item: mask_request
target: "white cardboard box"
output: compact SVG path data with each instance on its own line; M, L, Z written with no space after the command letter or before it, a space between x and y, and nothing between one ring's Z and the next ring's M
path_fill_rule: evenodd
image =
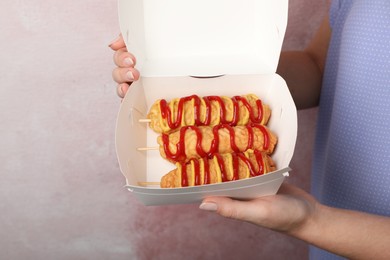
M128 48L137 58L137 67L143 76L137 82L133 83L122 103L118 116L116 130L116 147L120 168L126 179L126 187L131 191L146 205L158 205L200 202L203 198L212 195L228 196L240 199L248 199L276 193L288 172L291 159L294 151L297 133L297 116L295 106L285 81L275 73L287 22L287 10L288 0L245 0L239 1L227 0L200 1L166 0L119 0L119 13L121 30ZM158 99L169 99L196 94L200 96L215 95L231 96L248 94L254 93L272 108L272 115L268 126L278 137L278 143L273 158L279 170L265 175L238 181L192 187L165 189L139 186L139 182L159 182L162 176L176 167L162 158L157 151L138 151L137 147L156 147L158 135L137 120L145 118L151 105Z

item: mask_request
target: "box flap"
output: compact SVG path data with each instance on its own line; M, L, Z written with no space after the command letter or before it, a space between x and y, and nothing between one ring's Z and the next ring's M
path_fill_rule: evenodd
M237 0L201 0L193 1L171 0L118 0L120 28L128 48L137 58L137 66L143 77L172 76L214 76L228 74L262 74L275 73L287 24L288 0Z

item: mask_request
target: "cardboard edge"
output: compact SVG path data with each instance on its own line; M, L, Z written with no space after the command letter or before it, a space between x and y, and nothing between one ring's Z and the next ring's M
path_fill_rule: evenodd
M171 188L159 188L143 187L132 185L124 185L128 190L135 193L145 194L164 195L178 195L183 194L206 193L220 191L225 191L245 188L246 187L257 186L262 185L269 182L281 177L285 177L289 175L288 173L291 169L290 166L270 173L263 175L246 179L228 182L196 186L189 187Z
M266 181L243 186L238 186L233 189L216 189L209 191L187 192L175 193L169 192L165 194L155 193L151 193L146 189L144 188L140 190L132 190L132 192L137 198L141 202L146 206L155 206L172 205L183 204L200 203L204 198L212 196L221 196L228 197L239 200L248 200L266 196L275 195L278 191L285 178L289 175L287 172L282 173L278 171L273 173L273 177ZM182 190L185 188L179 188Z

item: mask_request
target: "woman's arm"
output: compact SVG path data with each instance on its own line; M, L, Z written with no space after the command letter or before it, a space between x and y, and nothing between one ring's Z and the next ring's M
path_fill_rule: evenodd
M323 205L319 205L313 217L303 226L291 234L316 246L343 256L349 259L390 259L390 218L382 216L375 215L354 211L328 207Z
M280 58L277 73L285 79L298 109L303 109L313 107L318 105L326 57L331 33L328 16L326 16L318 30L306 49L302 51L290 51L282 52Z
M277 195L262 197L248 201L239 201L224 197L212 197L206 198L200 206L201 209L215 212L225 217L244 221L290 235L323 249L351 259L390 259L390 250L387 245L390 245L390 218L353 211L333 208L319 204L311 195L300 189L291 185L284 183L281 187Z

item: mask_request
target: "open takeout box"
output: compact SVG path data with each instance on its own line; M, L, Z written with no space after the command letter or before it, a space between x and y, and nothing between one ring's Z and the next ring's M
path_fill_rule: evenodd
M193 1L171 0L119 0L119 16L121 31L128 48L137 58L137 67L142 76L137 82L133 83L121 105L117 120L116 133L116 147L120 168L126 179L126 187L137 196L140 201L146 205L177 204L199 202L205 197L213 195L246 199L275 194L290 170L289 166L294 150L297 133L297 116L295 106L285 81L275 73L287 23L288 0L243 0L238 2L233 0ZM162 189L157 186L145 187L144 183L159 183L162 176L176 167L162 158L157 150L145 151L137 151L139 147L157 147L157 135L144 123L140 123L139 119L145 119L149 109L156 100L163 98L167 100L196 94L200 96L215 95L234 96L254 93L273 110L268 126L278 137L278 144L272 157L276 163L278 170L268 174L243 180L201 186L167 189Z

